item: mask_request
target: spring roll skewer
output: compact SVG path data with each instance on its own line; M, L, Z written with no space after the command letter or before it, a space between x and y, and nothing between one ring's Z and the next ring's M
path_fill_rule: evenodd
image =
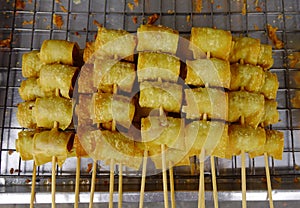
M30 208L33 208L34 207L35 193L36 177L36 165L34 160L33 163L33 170L32 177L31 192L31 197L30 204Z
M144 198L145 183L146 179L146 171L147 167L148 151L146 150L144 150L143 161L142 171L142 175L141 186L140 193L139 208L143 208Z
M122 208L122 204L123 196L122 192L123 188L122 190L123 186L122 187L123 179L123 165L121 164L119 164L119 175L118 186L119 184L118 191L118 208Z
M51 186L52 202L52 208L55 208L56 206L55 202L56 186L56 158L57 160L56 156L52 156L52 169L51 182ZM58 125L59 125L57 121L55 121L54 124L53 128L56 129L58 129ZM59 91L60 90L56 89L56 95L59 95Z
M272 195L272 189L271 182L270 173L269 166L268 155L265 151L264 155L265 167L266 174L267 184L268 194L269 200L269 204L270 208L274 208L273 200Z
M76 171L75 186L75 199L74 208L78 208L79 200L79 193L80 177L80 171L81 161L81 157L79 156L77 156L76 167Z
M95 188L96 180L97 164L97 160L94 160L93 164L92 175L91 188L90 193L90 197L89 208L92 208L93 207L93 203Z

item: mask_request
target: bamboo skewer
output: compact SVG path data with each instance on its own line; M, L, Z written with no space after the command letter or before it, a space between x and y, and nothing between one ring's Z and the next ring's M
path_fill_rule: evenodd
M164 207L167 208L168 208L168 192L167 181L166 164L165 146L165 144L161 144L162 160L162 168L163 180L163 184L164 200Z
M169 171L170 183L171 199L171 206L172 208L176 208L175 194L174 179L173 168L173 164L170 160L169 165Z
M52 201L52 208L55 208L56 207L55 200L56 184L56 157L54 156L52 156L52 174L51 185Z
M242 182L242 207L245 208L247 207L246 196L246 171L245 160L246 160L245 156L245 152L246 151L242 150L241 155L242 164L241 168Z
M118 189L118 208L122 208L122 203L123 197L122 193L123 195L122 191L123 175L123 169L122 171L123 167L122 164L119 164L119 174Z
M139 208L143 208L144 196L145 185L146 177L147 160L148 158L148 151L146 150L145 149L143 159L142 174L141 186L140 195Z
M74 208L78 208L79 200L79 194L80 178L80 174L81 158L79 157L77 157L76 170L75 188L75 199Z
M218 208L218 197L217 184L216 177L215 162L215 157L213 156L210 157L211 166L212 182L213 187L213 191L214 207L217 208Z
M269 200L269 204L270 208L274 208L274 206L272 196L272 192L271 181L270 177L269 164L268 157L267 153L264 153L265 167L266 174L267 184L268 194Z
M92 208L93 206L94 193L95 189L96 178L97 166L97 162L95 159L93 163L92 175L91 188L90 193L90 197L89 208Z
M201 152L199 156L200 162L200 170L199 183L199 187L198 204L198 208L205 208L205 193L204 170L204 153L205 151L203 147L201 150Z
M111 159L110 162L110 178L109 193L109 208L113 208L113 200L114 184L114 159Z
M34 207L35 193L36 177L36 165L34 160L33 163L33 170L32 177L31 192L31 197L30 204L30 208L33 208Z

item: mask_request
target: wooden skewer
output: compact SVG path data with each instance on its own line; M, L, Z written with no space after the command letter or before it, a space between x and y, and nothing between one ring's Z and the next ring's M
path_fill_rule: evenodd
M171 206L172 208L176 208L175 194L174 179L173 168L173 164L170 160L169 162L169 169L170 183L171 199Z
M54 156L52 156L52 176L51 185L52 201L52 208L55 208L56 207L55 200L56 184L56 157Z
M242 165L241 169L242 181L242 207L245 208L247 207L246 196L246 169L245 160L246 160L245 156L245 152L246 151L242 150L241 155Z
M269 204L270 208L274 208L274 206L272 196L272 192L271 181L270 177L269 164L268 157L267 153L264 153L265 167L266 172L267 184L268 194L269 200Z
M110 178L109 193L109 208L113 208L113 200L114 184L114 159L111 159L110 162Z
M36 165L34 160L33 163L33 170L32 177L31 192L31 197L30 204L30 208L33 208L34 206L35 193L36 177Z
M215 157L213 156L210 157L211 166L212 182L213 187L213 191L214 207L217 208L218 208L218 197L217 184L216 177L215 162Z
M164 199L164 207L167 208L168 208L168 192L167 181L166 164L165 146L165 144L161 144L162 160L162 167L163 179L163 183Z
M140 195L139 208L143 208L144 196L145 185L146 177L147 160L148 158L148 152L146 149L144 152L143 162L142 171L142 175L141 186Z
M199 154L200 164L200 170L199 183L199 187L198 204L198 208L205 208L205 193L204 170L204 155L205 151L203 147L201 150L200 156Z
M96 178L97 168L97 162L95 159L93 163L92 175L91 188L90 193L90 197L89 208L92 208L93 206L94 193L95 189Z
M123 195L122 191L123 175L123 169L122 171L123 167L122 164L119 164L119 177L118 186L119 184L118 189L118 208L122 208L122 200L123 198L122 195L123 197L122 193Z
M80 174L81 158L79 157L77 157L76 170L75 188L75 199L74 208L78 208L79 200L79 195L80 179Z

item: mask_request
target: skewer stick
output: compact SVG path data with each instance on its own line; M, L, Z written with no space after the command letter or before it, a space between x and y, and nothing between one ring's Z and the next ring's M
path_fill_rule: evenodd
M33 208L34 206L35 193L36 177L36 165L34 160L33 162L33 169L32 178L31 191L31 195L30 208Z
M246 174L245 159L246 161L245 156L245 152L246 151L242 150L241 155L242 165L241 169L242 179L242 207L245 208L247 207L246 200Z
M268 156L266 152L264 153L265 167L266 172L267 184L268 194L269 200L269 204L270 208L274 208L274 206L272 196L272 192L271 181L270 176L269 165Z
M92 208L93 206L94 193L95 189L96 178L97 166L97 162L95 159L93 163L92 175L91 188L90 193L90 197L89 208Z
M140 195L139 208L143 208L144 196L145 185L146 177L146 172L147 162L148 156L148 152L146 149L144 152L143 162L142 171L142 175L141 186Z
M122 198L123 200L122 193L123 195L122 190L123 174L123 169L122 171L123 167L122 164L119 164L119 177L118 186L119 184L118 189L118 208L122 208Z
M218 208L218 195L217 186L216 177L215 162L215 157L213 156L210 157L211 166L212 182L213 187L213 191L214 207L217 208Z
M81 158L79 157L77 157L76 170L75 188L75 199L74 208L78 208L79 200L79 192L80 178L80 174Z
M170 183L171 199L171 206L172 208L176 208L175 195L174 179L173 168L173 162L169 161L169 171Z
M114 184L114 159L111 159L110 162L110 179L109 194L109 208L113 208L113 200Z
M162 167L163 179L163 183L164 199L164 207L167 208L168 208L168 192L167 181L166 164L165 146L165 144L161 144L162 160Z
M201 150L200 156L199 154L200 164L200 170L199 183L199 187L198 204L198 208L205 208L205 192L204 175L204 153L205 151L203 147Z
M52 201L52 208L55 208L56 207L55 200L56 184L56 157L54 156L52 156L52 176L51 185Z

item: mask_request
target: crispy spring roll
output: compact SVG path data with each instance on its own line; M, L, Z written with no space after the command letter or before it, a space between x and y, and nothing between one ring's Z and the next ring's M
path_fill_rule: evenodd
M32 129L36 128L36 121L34 115L33 117L33 112L32 112L35 105L35 102L33 101L26 101L28 102L23 102L18 104L17 117L17 119L21 127L28 128L32 128Z
M70 125L72 121L72 100L64 98L58 97L50 97L48 98L38 98L36 99L32 114L34 115L36 123L37 123L37 127L42 127L52 129L55 121L59 123L58 127L63 130L67 129Z
M233 47L231 48L230 57L230 62L233 63L240 62L238 61L243 60L245 64L246 63L254 65L257 65L259 54L260 56L260 46L261 48L260 40L258 39L247 37L237 37L233 39Z
M182 101L182 86L180 85L175 84L166 82L149 82L145 81L145 82L140 83L140 96L139 103L141 107L155 108L159 108L162 107L165 111L170 112L180 112Z
M264 145L263 145L257 150L250 152L249 153L250 158L252 158L263 155L266 151L267 154L275 159L280 160L282 160L282 156L284 147L284 136L282 132L274 130L266 130L266 141Z
M21 98L26 101L34 100L39 97L50 97L55 95L55 90L51 91L43 91L37 82L37 79L33 77L27 79L22 81L19 90L18 88L19 92Z
M184 150L185 149L184 138L184 119L162 116L150 116L146 118L142 118L141 123L141 127L142 141L146 143L145 144L146 146L157 145L165 144L167 147Z
M39 166L52 161L52 157L54 156L57 158L57 162L60 168L65 161L70 153L73 147L74 137L74 133L68 132L62 132L55 129L53 129L49 131L45 131L38 133L35 134L33 140L33 145L32 152L34 160L36 164L36 166Z
M252 92L259 92L265 82L265 73L261 67L247 64L239 64L235 63L237 64L232 64L230 67L231 75L230 90L231 90L235 91L240 89L243 88L247 91Z
M206 114L208 118L227 120L228 114L228 97L227 93L221 90L212 88L195 88L193 89L185 89L185 96L186 106L183 106L183 107L182 111L186 113L186 118L191 119L196 119L200 118L205 114Z
M41 70L40 72L40 76L38 80L38 84L41 86L42 90L47 92L52 91L56 89L59 89L62 96L66 98L70 98L71 96L70 95L73 90L73 82L76 74L79 68L66 65L58 64L54 64L52 65L44 65Z
M231 32L218 29L208 28L203 28L193 27L191 30L190 44L189 48L193 51L193 55L195 59L197 59L202 58L204 53L210 52L211 57L219 58L224 60L228 60L232 42L232 37Z
M85 148L81 142L77 134L75 134L74 141L73 149L74 147L76 154L77 157L87 157L89 156L88 153L87 153Z
M163 81L177 82L180 72L180 60L174 56L163 53L145 52L140 52L138 58L137 73L138 77L138 81L141 82L147 80L157 81L160 77Z
M166 147L165 155L165 159L167 166L168 166L170 162L175 166L186 165L190 165L189 158L186 154L187 154L186 151ZM161 145L155 145L157 146L153 146L154 151L149 150L149 155L154 164L157 170L158 169L162 169L163 165L162 164L162 158Z
M262 119L264 115L264 108L265 100L263 95L258 93L252 93L244 91L238 91L234 92L228 92L229 101L228 108L229 109L228 116L228 121L231 122L235 122L239 121L240 117L244 117L245 124L249 125L255 128L258 126Z
M75 108L75 113L77 117L77 125L81 127L84 126L92 125L93 123L91 114L92 104L92 95L90 94L79 94L78 101Z
M107 29L103 27L99 27L98 30L97 37L95 41L95 45L94 47L95 53L100 54L106 57L121 59L125 59L129 61L133 61L134 59L133 54L134 56L134 52L136 45L136 37L126 31L122 30L117 30Z
M160 52L164 52L172 54L176 54L177 49L178 45L179 35L178 31L173 30L170 28L165 27L160 25L159 26L151 25L141 25L137 30L138 43L137 46L137 51L145 51Z
M276 99L277 93L278 87L279 89L279 84L278 79L276 74L269 72L271 71L266 71L265 74L265 82L263 86L262 85L261 93L268 99Z
M24 54L22 57L22 76L27 78L32 77L38 77L40 72L40 70L43 65L43 64L40 60L38 55L39 53L39 51L35 50Z
M45 40L42 44L39 56L40 59L43 63L48 64L58 63L68 65L76 65L76 62L79 61L79 47L77 43L75 42L71 42L63 40Z
M228 130L229 136L229 141L227 150L226 155L227 158L231 158L231 156L238 155L240 154L242 150L246 152L249 152L257 150L261 148L261 146L264 146L266 139L266 133L264 129L259 127L255 128L254 128L250 126L234 125L230 125Z
M105 130L103 131L98 130L91 132L94 136L96 145L95 149L92 154L93 159L98 160L105 160L108 164L112 158L117 163L122 164L135 169L139 169L142 159L142 151L138 150L135 145L134 139L122 133L115 131L114 132Z
M186 84L188 84L196 86L205 86L203 85L207 84L210 86L229 88L231 79L230 66L228 61L221 60L221 59L212 58L210 59L202 59L192 60L194 61L188 60L186 61L187 67L187 73L185 81Z
M134 116L135 110L134 100L121 95L115 95L108 93L95 93L94 95L93 93L92 105L92 109L91 111L94 124L95 123L105 123L113 121L113 120L125 127L128 128L130 127Z
M18 152L19 152L21 159L25 161L26 160L32 160L33 158L32 152L33 146L33 142L34 134L38 132L39 131L33 130L35 131L22 131L18 132L18 138L15 143L17 153Z
M86 46L83 53L83 60L86 64L87 63L94 53L95 51L95 42L86 42Z
M98 89L93 86L94 84L93 80L91 76L93 75L94 64L84 64L82 67L78 76L77 82L78 90L79 93L93 93L97 91L97 90Z
M257 64L266 70L272 67L272 66L274 62L272 55L272 46L270 45L265 44L261 44L260 48L260 52L258 58Z
M118 88L119 89L127 92L131 92L132 88L133 87L136 75L135 68L135 64L126 62L119 62L115 60L96 59L94 63L93 78L94 87L103 92L108 92L112 93L113 91L113 85L116 84Z
M264 115L261 122L264 126L268 126L268 125L277 123L279 120L279 114L277 110L277 102L274 100L265 100L264 111Z

